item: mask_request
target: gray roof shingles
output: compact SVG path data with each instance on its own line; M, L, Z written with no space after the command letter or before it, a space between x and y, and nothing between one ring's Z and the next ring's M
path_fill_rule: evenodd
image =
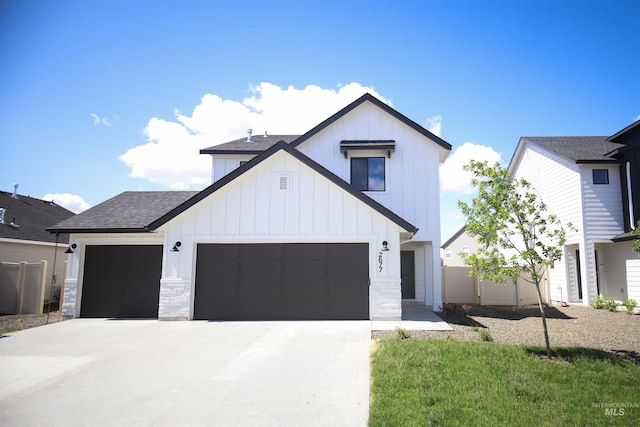
M56 241L56 236L46 231L46 228L66 219L74 217L74 213L50 201L46 201L28 196L18 194L17 198L13 198L13 193L0 191L0 208L5 208L4 224L0 224L0 238L34 241L53 243ZM61 234L58 241L62 243L68 243L68 235ZM20 227L13 227L9 224L14 221Z
M256 153L264 151L274 145L281 140L289 143L297 139L299 135L254 135L252 138L252 142L247 141L246 137L200 150L200 154L219 154L230 153L228 154Z
M148 225L197 194L197 191L129 191L120 194L88 210L48 228L49 232L85 232L148 231Z
M608 141L608 136L575 136L573 137L522 137L523 140L542 146L578 163L584 163L599 162L608 163L617 161L606 155L624 145Z

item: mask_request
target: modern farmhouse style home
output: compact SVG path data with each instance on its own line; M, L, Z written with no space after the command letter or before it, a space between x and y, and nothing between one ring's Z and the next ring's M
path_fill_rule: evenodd
M302 135L254 135L201 150L201 154L212 156L212 185L199 192L125 192L49 229L52 233L71 233L68 272L65 281L63 314L68 317L142 317L167 319L252 320L281 319L400 319L402 300L416 301L438 310L442 304L439 204L439 166L451 151L451 145L371 95L364 95Z

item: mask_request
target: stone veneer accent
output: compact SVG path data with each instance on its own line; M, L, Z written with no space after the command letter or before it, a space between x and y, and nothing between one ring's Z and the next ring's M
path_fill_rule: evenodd
M399 280L385 281L379 281L371 280L371 284L369 288L370 297L370 314L371 320L400 320L402 316L402 309L401 284Z
M170 278L168 279L161 279L160 284L159 307L158 316L160 320L188 320L191 306L191 288L190 283L178 278Z
M64 288L62 308L62 314L64 318L76 318L76 305L78 302L77 296L78 284L76 279L65 279L64 284Z

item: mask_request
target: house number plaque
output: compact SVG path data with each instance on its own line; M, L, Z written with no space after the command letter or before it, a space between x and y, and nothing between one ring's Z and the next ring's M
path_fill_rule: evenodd
M383 266L383 256L381 250L378 255L379 272L382 272Z

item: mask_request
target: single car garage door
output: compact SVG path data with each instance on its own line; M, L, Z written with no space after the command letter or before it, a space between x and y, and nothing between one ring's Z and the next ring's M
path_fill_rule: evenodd
M139 245L135 246L113 245L88 245L85 250L85 256L80 317L146 318L158 318L159 293L162 261L162 246Z
M254 320L369 319L368 258L368 244L356 243L302 244L199 244L197 249L194 318L202 320Z

